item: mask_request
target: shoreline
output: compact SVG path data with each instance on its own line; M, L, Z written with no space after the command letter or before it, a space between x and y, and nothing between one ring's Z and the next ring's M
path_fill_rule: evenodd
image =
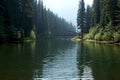
M72 38L71 41L76 42L84 41L85 42L91 42L104 44L108 44L119 45L120 47L120 42L110 41L103 41L91 40L86 39L88 40L82 40L78 38Z
M120 45L120 42L110 41L103 41L91 40L83 40L87 42L92 42L104 44L111 44Z

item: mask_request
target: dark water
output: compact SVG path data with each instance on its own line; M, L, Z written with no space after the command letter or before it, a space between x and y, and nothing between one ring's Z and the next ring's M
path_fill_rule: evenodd
M63 39L52 39L48 40L42 39L43 40L38 40L34 42L14 44L1 44L0 47L0 80L120 80L120 46L91 43L86 42L82 43L74 43L66 39L62 38Z

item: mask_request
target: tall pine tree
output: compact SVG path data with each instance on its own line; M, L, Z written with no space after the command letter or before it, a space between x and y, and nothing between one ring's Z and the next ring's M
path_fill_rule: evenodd
M94 20L94 23L95 25L100 23L100 15L101 11L100 6L101 8L100 4L100 0L94 0L93 5L93 12L94 18L93 16Z
M83 35L85 32L85 7L84 0L81 0L79 3L79 7L77 17L77 23L78 29L81 29L81 36L83 39Z
M85 22L86 22L85 25L86 30L85 28L86 32L87 33L88 33L91 25L91 21L92 15L91 17L92 13L92 6L91 8L88 4L86 11Z

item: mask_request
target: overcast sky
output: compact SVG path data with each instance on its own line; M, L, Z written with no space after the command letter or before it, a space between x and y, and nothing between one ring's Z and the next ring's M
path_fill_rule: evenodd
M58 14L58 16L60 16L64 18L68 21L73 23L75 26L76 24L77 12L78 8L79 0L43 0L44 4L46 7L47 8L48 8L56 14ZM92 5L93 0L85 0L85 4L87 5L89 5L87 4Z

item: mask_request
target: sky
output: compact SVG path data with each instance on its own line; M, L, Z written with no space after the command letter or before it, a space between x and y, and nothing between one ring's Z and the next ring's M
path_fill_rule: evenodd
M43 0L44 6L46 6L47 10L48 8L56 14L58 14L58 16L63 18L67 20L68 22L72 22L76 27L77 23L76 24L77 20L76 22L78 8L79 0ZM84 0L86 5L89 5L87 4L92 5L93 0Z

